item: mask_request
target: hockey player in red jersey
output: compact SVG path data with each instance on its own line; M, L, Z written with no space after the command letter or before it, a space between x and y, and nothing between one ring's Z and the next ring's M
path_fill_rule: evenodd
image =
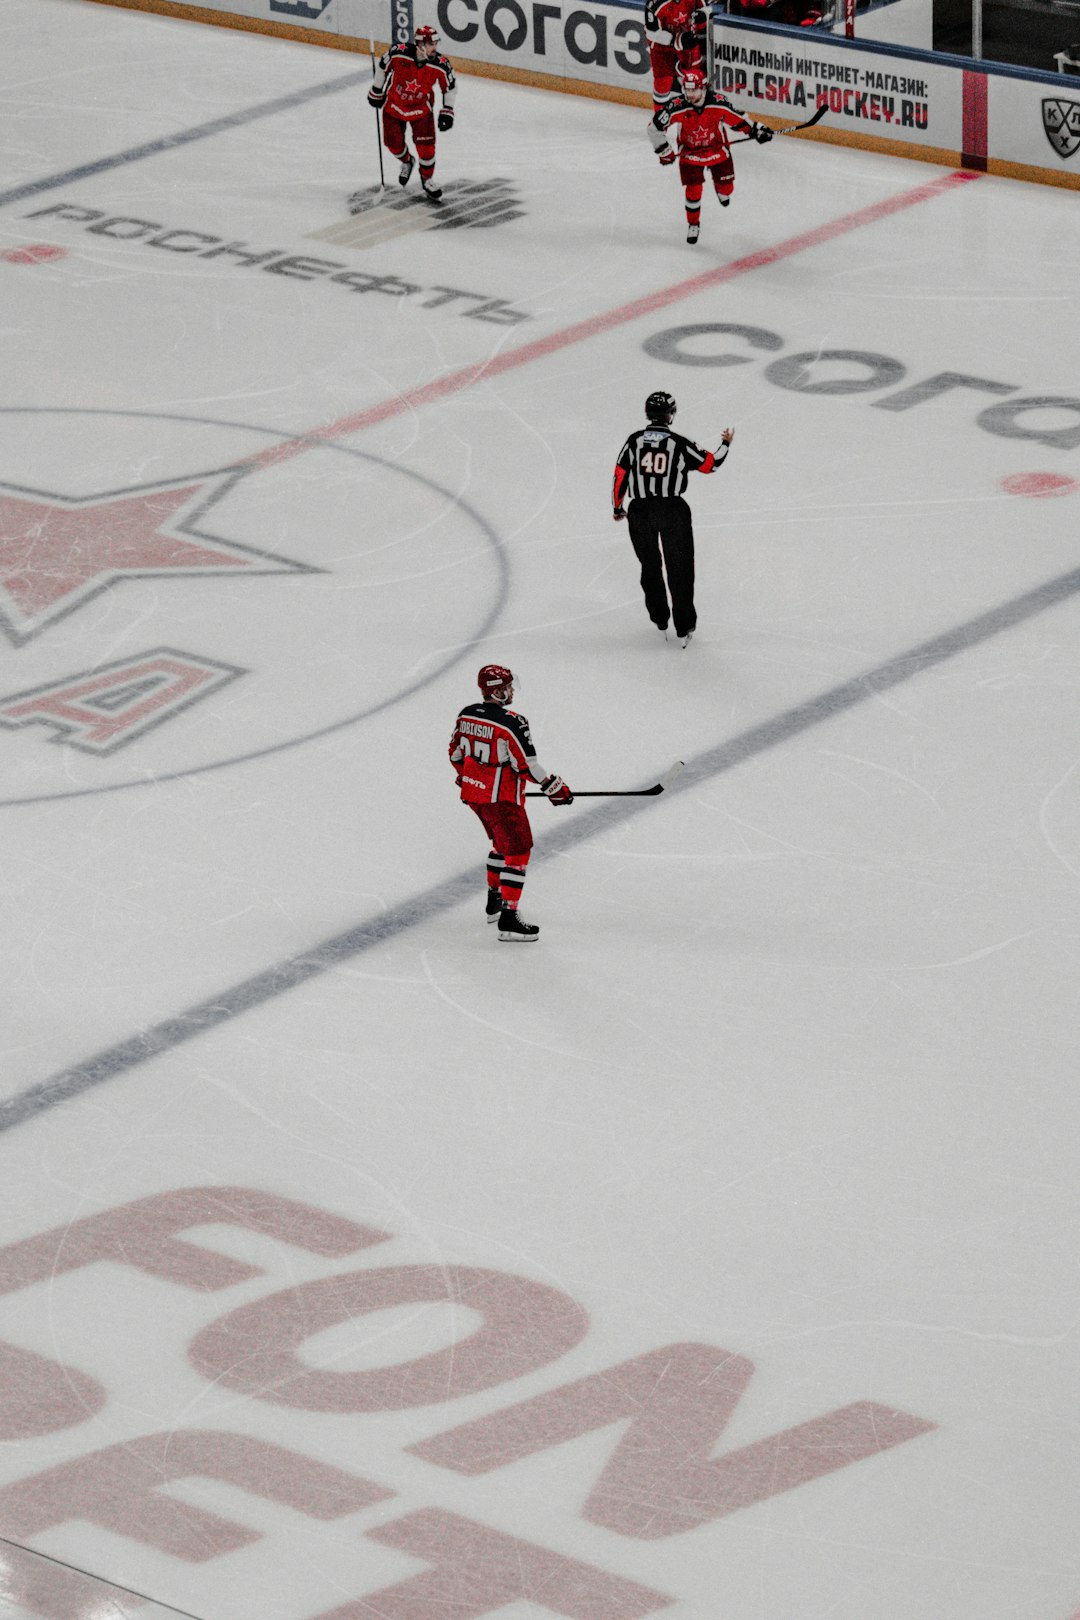
M429 25L416 28L413 43L394 45L379 61L367 99L372 106L382 111L383 142L392 157L400 163L399 184L407 185L416 160L406 147L406 132L411 128L423 191L432 202L439 202L443 192L434 183L436 128L434 105L437 92L442 97L437 119L438 131L446 132L453 126L456 83L452 63L438 52L439 37Z
M688 243L696 243L699 237L701 200L706 172L711 176L720 206L727 206L734 187L734 168L726 130L732 128L763 144L772 139L772 129L747 119L719 95L708 88L703 72L689 68L683 76L683 93L653 115L647 129L662 166L679 162L681 180L685 190ZM666 134L673 125L677 129L678 151L671 148Z
M708 11L695 0L645 0L645 29L653 78L654 111L658 112L678 96L681 76L688 69L702 67L708 19Z
M477 679L483 700L465 706L458 714L448 750L463 801L478 816L491 842L487 865L487 921L499 923L499 941L535 941L540 929L521 920L517 909L534 840L524 804L525 783L533 780L555 806L573 803L573 794L560 777L546 771L537 758L526 718L508 707L514 696L514 676L507 667L488 664L479 671Z

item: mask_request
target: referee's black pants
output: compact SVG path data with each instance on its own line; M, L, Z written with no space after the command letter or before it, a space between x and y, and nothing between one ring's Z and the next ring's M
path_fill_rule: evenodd
M684 636L696 628L697 619L694 603L694 547L691 510L682 496L632 498L628 507L628 523L631 540L641 566L641 584L649 617L660 629L666 629L671 618L676 636Z

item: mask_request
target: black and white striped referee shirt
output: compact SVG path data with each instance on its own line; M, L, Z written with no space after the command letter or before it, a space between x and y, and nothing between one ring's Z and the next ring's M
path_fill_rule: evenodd
M651 424L630 434L619 454L615 468L613 486L613 507L618 512L625 497L632 499L668 498L681 495L685 490L689 471L710 473L726 459L728 447L724 445L715 453L701 449L698 445L664 425Z

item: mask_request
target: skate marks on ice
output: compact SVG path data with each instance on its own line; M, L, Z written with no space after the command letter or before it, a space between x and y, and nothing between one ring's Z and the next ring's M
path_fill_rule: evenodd
M485 870L478 864L282 962L27 1089L0 1103L0 1133L16 1127L200 1035L205 1034L356 957L475 898ZM666 788L672 795L696 787L934 668L1080 594L1080 566L1054 578L881 663L695 756ZM532 863L544 862L567 852L648 807L650 796L644 794L633 802L592 808L536 842Z
M349 219L310 233L308 238L363 250L400 236L418 231L492 227L524 217L526 211L511 179L500 177L490 179L458 179L445 183L441 204L436 208L421 192L372 186L354 193L348 200Z
M600 312L514 347L499 348L486 360L469 364L392 395L375 406L364 407L297 437L297 445L269 453L278 459L301 453L308 444L344 437L445 399L474 386L655 313L746 275L948 194L982 177L970 171L952 171L754 252Z
M470 363L302 433L280 434L277 445L246 459L248 470L272 468L320 446L359 455L334 441L433 403L441 402L476 385L616 329L740 277L947 194L979 177L967 172L950 172L831 220L737 260L658 289L513 347L501 348L482 361ZM267 749L248 750L202 769L237 763L264 754ZM40 797L71 797L99 789L66 789ZM462 198L474 197L465 215L478 219L474 194L463 188ZM421 218L440 218L441 211L424 207ZM34 802L29 794L17 800L0 800L0 804ZM154 780L161 781L181 772L157 772ZM322 732L312 731L294 741L308 741ZM494 536L496 553L506 569L498 539ZM464 501L450 497L464 511L469 511ZM482 639L483 627L468 640ZM370 280L363 271L347 273ZM398 291L414 291L402 282ZM474 511L470 515L488 528Z
M94 561L93 532L84 532L76 556L70 549L70 514L93 512L93 499L77 481L46 497L40 486L50 467L63 479L69 434L81 436L96 467L108 468L110 456L153 454L172 487L193 490L201 526L183 531L252 566L251 577L281 572L363 580L371 554L348 539L343 555L329 556L321 536L336 531L332 503L320 514L312 489L303 494L305 521L294 532L296 557L281 557L238 542L253 511L285 510L288 482L281 484L280 463L301 453L328 454L345 470L326 485L331 500L341 478L352 480L359 511L375 497L362 481L375 477L383 499L420 501L422 517L452 515L461 540L455 552L445 527L435 556L421 551L406 572L410 592L423 569L468 561L467 580L428 596L430 627L445 610L451 592L461 616L462 638L432 662L422 620L417 620L415 649L424 659L413 675L388 671L383 683L355 690L348 680L314 683L304 707L280 708L281 683L290 679L281 652L299 622L294 602L260 612L258 643L242 646L232 638L227 615L214 626L208 609L202 631L210 639L203 654L164 644L156 654L185 660L188 681L206 682L211 670L245 676L247 711L227 753L185 753L175 738L166 739L159 757L135 765L91 747L103 768L81 778L59 756L19 792L13 776L0 800L3 807L119 791L226 768L297 747L361 722L432 684L490 632L502 615L510 590L510 565L501 534L463 495L402 463L329 439L210 416L86 407L0 407L0 424L6 453L20 475L0 484L0 644L7 619L11 640L26 640L97 593L122 587L148 565L148 547L162 551L155 571L164 578L182 558L172 554L177 541L147 522L140 566L127 568L108 504L98 525L99 562ZM95 717L68 710L67 698L81 705L100 676L112 671L101 690L117 702L126 692L121 667L98 660L58 681L0 693L0 730L41 723L54 727L54 740L71 742L70 721L86 741ZM147 501L139 485L106 491L103 483L97 499ZM336 633L327 612L319 613L320 634L348 641L348 609ZM45 603L35 620L16 611L33 587ZM183 436L196 429L212 430L192 452ZM202 458L209 437L223 459L211 465ZM30 476L22 456L31 441L38 459ZM205 565L210 576L227 581L232 571ZM130 740L138 733L118 724L112 735ZM205 530L200 520L210 510L219 529ZM162 719L183 713L166 705L157 711ZM138 719L137 694L133 694L128 720ZM271 446L251 451L252 437Z
M44 1614L62 1615L68 1620L148 1620L205 1620L190 1611L153 1599L131 1587L117 1585L56 1557L0 1536L0 1556L7 1567L6 1582L21 1589L23 1604L32 1596L35 1603L34 1618ZM5 1620L31 1620L31 1612L23 1607L9 1609L6 1604L2 1611ZM0 1602L5 1595L0 1587Z
M256 105L139 145L38 180L24 183L0 193L0 207L151 157L172 152L181 147L295 108L339 91L350 89L371 79L371 68L365 68Z

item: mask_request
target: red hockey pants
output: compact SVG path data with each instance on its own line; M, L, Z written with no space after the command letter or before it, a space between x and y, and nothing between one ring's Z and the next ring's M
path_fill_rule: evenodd
M687 220L695 224L700 218L700 207L706 172L711 176L717 196L721 198L731 197L734 184L734 168L730 152L726 157L708 165L691 164L680 156L680 178L685 189Z
M516 910L521 895L534 838L524 806L508 803L469 803L470 807L481 821L491 842L488 864L488 884L491 889L498 887L503 905Z
M386 108L383 112L383 137L386 148L397 161L404 161L407 154L406 139L406 130L411 127L413 140L419 162L421 179L428 179L434 171L435 163L436 134L434 117L430 110L419 118L407 121L396 117Z

